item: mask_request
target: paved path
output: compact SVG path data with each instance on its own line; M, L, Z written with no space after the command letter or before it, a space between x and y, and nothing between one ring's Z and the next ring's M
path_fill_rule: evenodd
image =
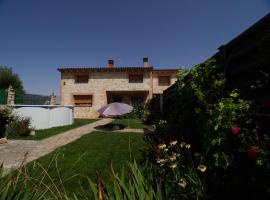
M123 132L138 133L144 133L144 130L142 129L135 129L131 128L133 129L129 128L124 128L126 129L116 130L112 131L115 132Z
M25 164L53 151L57 148L72 142L78 139L82 136L91 132L96 129L94 127L106 124L111 122L113 120L108 118L104 118L93 123L76 128L50 137L39 141L21 140L11 140L6 144L0 145L0 165L3 161L5 171L6 170L12 168L17 168L23 163Z

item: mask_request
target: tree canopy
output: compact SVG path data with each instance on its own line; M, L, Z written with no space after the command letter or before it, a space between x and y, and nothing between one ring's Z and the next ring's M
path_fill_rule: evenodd
M24 93L24 90L22 82L18 74L14 73L13 74L12 68L6 66L0 65L0 90L6 89L11 85L15 91Z

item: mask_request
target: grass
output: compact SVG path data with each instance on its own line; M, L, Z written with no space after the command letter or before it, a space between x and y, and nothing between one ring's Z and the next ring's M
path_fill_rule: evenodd
M109 124L121 124L125 126L126 126L126 128L140 129L145 128L149 128L149 126L144 124L143 123L140 119L128 118L118 118L120 119L115 119Z
M143 135L134 133L100 132L98 131L84 136L74 142L64 146L49 154L27 165L27 169L29 170L29 174L34 178L41 179L42 175L42 171L35 162L37 162L46 168L47 172L51 178L45 177L44 182L48 184L53 181L53 184L57 184L61 182L65 189L67 196L71 197L74 193L79 196L79 199L83 198L82 194L86 194L89 199L92 199L92 193L88 184L86 176L95 182L96 180L96 171L100 172L105 183L109 182L111 171L111 166L118 172L126 165L127 161L135 159L139 162L142 160L142 155L141 151L146 145L143 139Z
M32 140L41 140L52 136L69 130L82 126L87 124L92 123L98 120L99 119L74 119L74 123L71 125L62 126L50 128L48 129L43 129L37 130L35 131L35 135L23 136L19 136L13 137L15 136L9 137L7 138L11 139L15 139Z

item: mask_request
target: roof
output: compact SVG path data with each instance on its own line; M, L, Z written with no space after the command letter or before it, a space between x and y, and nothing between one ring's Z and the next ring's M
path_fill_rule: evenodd
M148 72L152 71L163 72L163 71L168 72L177 72L177 69L155 69L152 67L119 67L115 66L111 68L107 67L61 67L57 69L60 72L79 72L77 73L84 72Z
M177 69L153 69L154 72L176 72L179 70Z

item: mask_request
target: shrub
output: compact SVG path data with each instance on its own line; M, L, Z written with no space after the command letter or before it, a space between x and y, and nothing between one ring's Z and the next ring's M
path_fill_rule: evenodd
M6 129L6 133L8 137L11 136L14 138L18 137L29 136L31 132L33 129L31 127L31 118L26 117L14 116L14 119L8 124Z
M174 99L165 107L163 119L156 124L156 130L149 140L150 148L157 145L161 142L166 143L173 139L192 143L193 149L193 153L200 152L199 160L203 163L208 166L205 185L206 189L203 198L218 199L238 198L243 199L266 199L270 197L270 186L269 181L270 175L270 133L263 126L258 110L260 109L251 99L247 100L239 95L243 92L236 90L231 90L226 87L226 81L223 74L220 72L215 60L211 59L204 63L197 65L189 71L185 70L179 70L176 93L173 97ZM150 157L152 164L156 162L154 158L159 152L152 149ZM168 185L172 186L165 190L172 190L174 179L166 179ZM191 156L192 161L196 162L195 157ZM167 177L168 172L165 172L165 177Z
M127 114L122 117L126 118L130 118L141 119L144 121L145 120L147 115L148 115L148 104L144 104L146 103L139 101L137 101L132 103L133 110L132 112Z
M2 138L6 136L5 131L6 133L6 127L9 122L12 118L11 111L8 107L4 106L0 106L0 138Z

